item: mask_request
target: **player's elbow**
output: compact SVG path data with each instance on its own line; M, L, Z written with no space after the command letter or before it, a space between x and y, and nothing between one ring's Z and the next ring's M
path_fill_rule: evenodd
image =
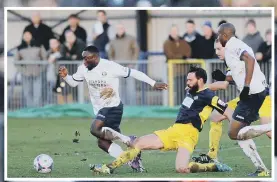
M177 167L176 170L177 173L187 173L185 174L190 173L190 169L189 168Z

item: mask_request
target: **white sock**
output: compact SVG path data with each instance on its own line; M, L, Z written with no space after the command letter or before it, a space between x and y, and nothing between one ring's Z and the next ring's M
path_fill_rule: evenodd
M125 144L127 144L127 146L130 142L130 137L124 135L116 131L111 128L107 127L102 127L102 133L103 131L106 135L106 131L107 132L111 133L113 137L109 140L117 140L117 139L124 143ZM110 137L110 134L109 135Z
M108 151L110 155L111 156L115 158L119 157L120 155L123 151L121 147L117 144L116 143L112 143L109 148Z
M257 169L267 170L267 169L259 155L254 142L252 139L247 139L249 140L238 140L238 144L239 144L243 151L246 155L247 156L249 157Z
M247 126L241 129L238 134L237 139L240 140L245 140L257 137L270 131L271 131L271 123L267 124L259 125L250 126Z

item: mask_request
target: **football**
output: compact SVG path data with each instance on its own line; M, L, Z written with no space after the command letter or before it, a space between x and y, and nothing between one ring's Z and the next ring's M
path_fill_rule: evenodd
M53 163L54 163L52 158L48 155L44 154L41 154L37 156L34 160L34 169L39 173L50 173L52 171L53 167Z

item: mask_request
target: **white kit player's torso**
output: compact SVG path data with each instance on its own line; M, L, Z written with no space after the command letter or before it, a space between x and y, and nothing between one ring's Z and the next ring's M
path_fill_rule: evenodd
M248 94L254 94L262 92L267 86L265 76L262 72L259 65L256 60L255 57L253 50L246 44L240 40L234 37L232 37L227 43L225 47L225 60L228 67L230 68L232 77L235 82L238 89L241 92L244 86L245 78L246 76L245 63L244 61L240 59L243 52L246 51L255 59L255 63L254 68L252 79L250 85L250 93Z
M81 81L85 80L87 83L89 91L90 98L93 106L94 112L96 114L97 114L99 110L105 107L114 107L119 105L121 100L119 96L119 78L122 77L128 77L130 74L130 69L126 67L124 67L112 61L106 60L101 58L99 63L96 67L89 71L85 66L84 64L80 65L76 73L72 75L72 78L76 81ZM104 100L104 99L100 98L100 94L103 89L109 87L107 88L112 88L114 92L113 96Z

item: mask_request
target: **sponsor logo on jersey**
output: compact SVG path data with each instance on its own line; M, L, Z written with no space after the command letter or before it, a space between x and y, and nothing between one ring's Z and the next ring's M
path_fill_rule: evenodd
M105 118L105 116L101 114L96 115L103 118Z
M107 87L107 84L105 80L89 80L89 85L95 88L103 87Z
M241 115L236 115L237 118L245 120L244 119L244 117L240 116Z

